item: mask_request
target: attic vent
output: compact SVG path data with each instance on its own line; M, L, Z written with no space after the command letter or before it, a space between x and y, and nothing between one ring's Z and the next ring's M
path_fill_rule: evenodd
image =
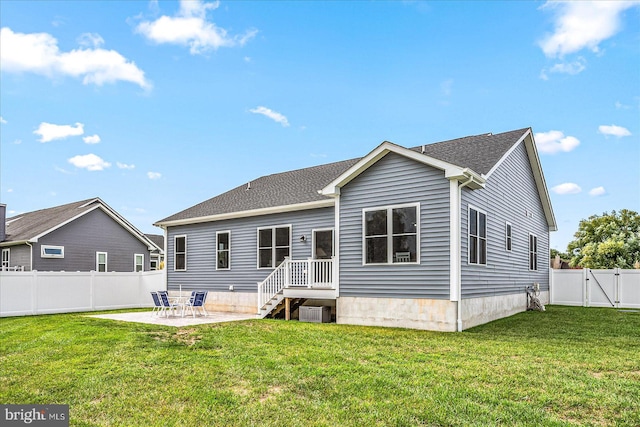
M487 136L492 136L493 134L494 133L491 132L487 133Z
M246 190L250 190L251 188L251 184L250 180L247 184Z

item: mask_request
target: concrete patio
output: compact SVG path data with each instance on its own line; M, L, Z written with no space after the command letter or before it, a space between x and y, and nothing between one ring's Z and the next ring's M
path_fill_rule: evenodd
M256 319L257 315L239 313L219 312L209 312L208 316L196 316L196 317L185 315L184 317L178 316L159 316L150 311L142 312L138 312L92 315L87 316L89 317L130 322L145 323L150 324L179 327L195 325Z

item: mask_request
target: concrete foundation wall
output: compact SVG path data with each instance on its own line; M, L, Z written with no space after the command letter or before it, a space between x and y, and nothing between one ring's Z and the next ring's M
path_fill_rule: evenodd
M336 302L336 323L343 324L395 327L441 331L456 331L456 303L448 300L422 299L378 298L354 297L339 297Z
M462 325L465 330L475 326L490 322L501 318L510 316L520 312L526 311L527 305L527 296L525 292L517 294L468 299L462 299ZM539 298L543 304L549 304L549 291L540 292Z
M231 292L215 292L209 291L205 303L205 308L207 311L218 312L228 312L254 314L257 314L257 293ZM188 296L192 293L183 291L182 296Z

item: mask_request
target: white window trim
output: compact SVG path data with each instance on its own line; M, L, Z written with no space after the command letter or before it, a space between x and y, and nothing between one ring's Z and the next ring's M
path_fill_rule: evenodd
M256 231L256 265L257 269L262 270L273 270L279 266L274 265L273 267L260 267L260 249L259 242L260 244L259 236L261 230L270 229L272 230L272 260L275 265L276 246L275 237L275 230L278 228L284 228L288 227L289 231L289 259L293 259L292 224L284 224L282 225L276 225L272 226L258 227Z
M368 208L362 209L362 266L387 266L392 265L396 266L415 265L419 265L420 263L421 222L420 218L420 202L416 203L400 204ZM387 217L387 263L367 263L366 260L366 213L372 211L387 210L388 213L397 208L404 208L408 207L416 207L416 262L393 262L393 216L388 214Z
M104 263L105 267L105 271L103 272L108 272L108 253L106 252L96 252L96 272L100 272L99 265L100 265L99 260L99 256L102 254L104 254L105 258L105 262Z
M231 270L231 230L226 230L222 231L216 231L216 237L215 246L216 244L215 252L215 256L216 270ZM228 249L222 250L218 248L218 234L228 234ZM227 255L228 263L228 267L224 268L219 267L218 260L218 255L220 251L225 251L229 254Z
M64 246L46 245L41 245L41 258L64 258ZM57 255L47 254L45 252L46 249L57 249L61 250L61 255Z
M137 266L137 258L138 256L142 257L141 272L145 271L144 269L145 263L145 259L144 254L134 254L134 272L137 272L136 268Z
M505 250L508 252L512 252L513 248L513 227L511 223L507 221L506 223L505 221ZM507 231L510 230L510 233Z
M538 237L537 235L533 233L529 233L528 246L528 255L527 259L528 263L528 267L529 271L538 271L538 253L539 255L538 246ZM535 267L533 270L531 267L531 260L532 254L535 254ZM531 240L532 236L535 240L535 252L533 249L531 245Z
M474 206L469 204L467 210L467 264L471 266L486 267L488 266L489 252L488 238L489 234L489 229L488 225L489 221L489 216L485 211ZM471 251L471 232L470 234L471 227L469 221L470 214L470 210L474 210L478 213L481 213L485 215L485 226L486 256L485 263L483 264L479 262L474 263L470 261ZM480 255L478 250L478 262L480 259ZM479 235L475 237L479 237ZM479 226L478 229L479 232Z
M158 261L154 259L151 259L150 262L150 270L153 271L157 270L158 265Z
M3 248L2 251L2 255L0 267L7 268L11 266L10 261L10 248ZM6 258L5 256L6 253Z
M188 235L185 234L181 235L175 235L174 238L173 255L174 253L174 262L173 267L174 265L174 271L187 271L187 236ZM176 266L176 258L177 254L176 249L176 240L180 238L184 238L184 268L182 269L177 269Z
M332 257L335 256L335 231L333 227L330 227L326 228L311 229L312 241L312 258L316 260L316 241L315 243L316 236L316 232L322 232L331 231L332 233L332 247L333 253Z

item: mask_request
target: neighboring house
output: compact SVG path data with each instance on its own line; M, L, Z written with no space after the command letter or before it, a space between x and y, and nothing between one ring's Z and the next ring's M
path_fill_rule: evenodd
M164 261L164 252L165 242L164 235L150 234L145 234L145 236L153 242L160 249L152 251L150 255L150 270L156 270L161 269Z
M94 198L18 215L5 220L6 206L0 206L0 226L5 226L0 233L0 237L5 236L0 243L3 268L46 271L70 271L125 272L150 270L151 254L156 252L160 254L164 251L154 243L119 214L100 199Z
M169 290L209 289L208 305L219 310L255 312L265 316L281 305L306 300L307 305L332 305L338 323L393 326L448 331L461 330L527 309L526 288L538 282L543 302L549 302L549 233L557 228L532 132L529 128L498 134L483 134L408 149L385 141L364 157L262 177L157 222L167 236L167 274Z

